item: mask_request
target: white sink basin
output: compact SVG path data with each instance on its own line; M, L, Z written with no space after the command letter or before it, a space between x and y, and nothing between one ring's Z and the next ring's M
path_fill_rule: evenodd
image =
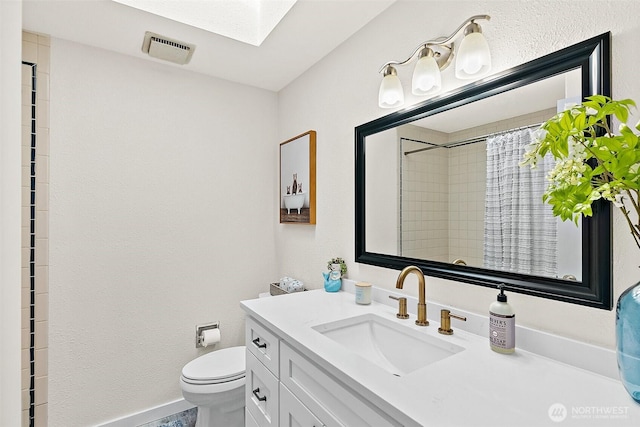
M403 325L375 314L367 314L315 326L313 329L393 374L399 376L405 375L464 350L464 348Z

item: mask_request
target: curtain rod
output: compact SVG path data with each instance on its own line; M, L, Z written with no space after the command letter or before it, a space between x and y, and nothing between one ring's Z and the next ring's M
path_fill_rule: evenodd
M510 132L527 129L530 128L539 127L544 123L536 123L538 124L533 124L516 128L500 131L480 136L470 138L441 145L437 145L433 143L426 143L431 145L425 148L418 149L404 152L404 155L408 155L416 153L430 150L438 148L455 148L461 146L472 144L479 142L485 141L489 137L490 137ZM400 138L403 139L408 140L416 142L422 142L424 141L411 140L407 138Z

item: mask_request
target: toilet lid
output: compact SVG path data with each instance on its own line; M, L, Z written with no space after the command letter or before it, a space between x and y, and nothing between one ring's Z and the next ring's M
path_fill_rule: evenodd
M183 377L189 380L214 383L225 382L245 377L245 359L246 346L237 346L215 351L209 353L199 357L188 363L184 367L182 371Z

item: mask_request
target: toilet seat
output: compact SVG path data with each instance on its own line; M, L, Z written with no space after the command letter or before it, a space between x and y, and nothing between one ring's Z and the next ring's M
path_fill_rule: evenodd
M206 385L221 384L243 379L245 376L245 362L246 346L238 346L215 351L209 353L199 357L186 364L182 371L181 379L186 383L196 385Z

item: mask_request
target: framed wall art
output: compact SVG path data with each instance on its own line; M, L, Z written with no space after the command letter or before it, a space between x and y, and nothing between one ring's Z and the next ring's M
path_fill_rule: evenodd
M280 143L280 186L279 197L280 223L309 224L316 224L316 131L311 130Z

